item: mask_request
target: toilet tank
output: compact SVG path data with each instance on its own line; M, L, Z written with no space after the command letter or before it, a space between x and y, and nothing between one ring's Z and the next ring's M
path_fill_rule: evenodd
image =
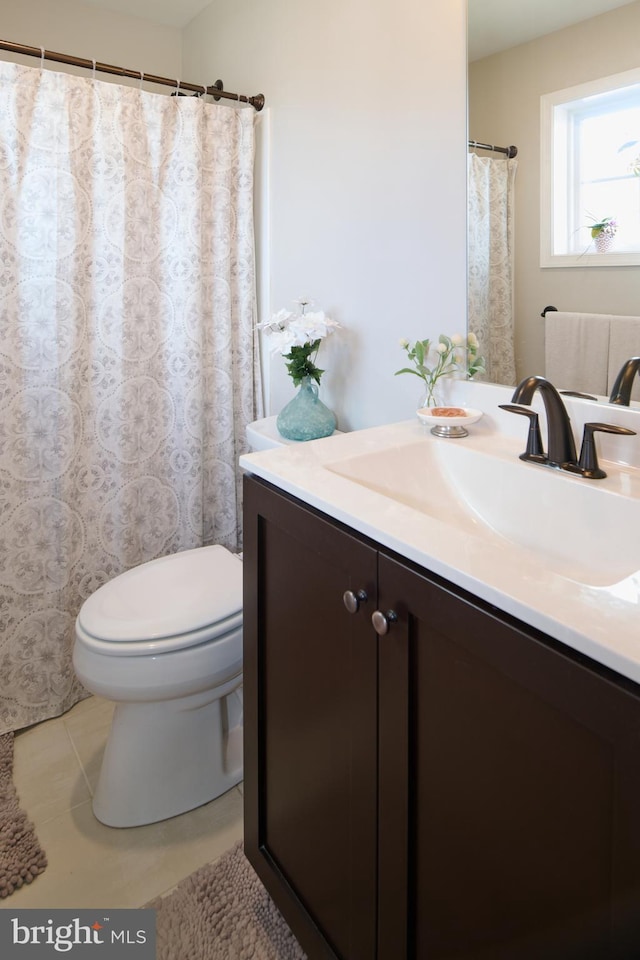
M282 437L279 433L276 426L277 416L273 416L255 421L247 425L246 430L246 436L250 451L255 452L289 444L296 443Z
M285 445L294 445L300 442L287 439L281 436L277 429L276 423L277 419L277 415L258 420L247 425L246 430L246 437L250 452L256 452ZM336 434L343 432L335 430Z

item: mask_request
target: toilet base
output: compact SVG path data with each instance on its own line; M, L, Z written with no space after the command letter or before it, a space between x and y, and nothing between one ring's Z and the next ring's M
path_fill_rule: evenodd
M205 804L235 786L242 778L242 699L241 676L221 688L170 701L148 702L120 702L116 704L93 804L94 815L104 824L114 827L140 826L170 818Z

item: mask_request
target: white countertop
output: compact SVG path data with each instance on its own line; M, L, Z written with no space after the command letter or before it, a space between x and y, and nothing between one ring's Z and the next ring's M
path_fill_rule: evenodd
M352 457L413 442L475 445L480 450L498 451L509 464L513 460L522 471L535 470L550 474L549 491L556 480L556 471L517 460L523 447L521 423L519 440L495 430L495 419L489 416L470 428L470 436L459 440L435 438L416 419L242 456L239 464L244 471L256 475L416 563L609 668L640 684L640 569L614 582L599 583L597 578L572 579L570 569L550 569L532 551L502 538L451 527L444 519L447 504L443 504L443 519L415 509L331 471L327 466ZM568 477L568 483L601 484L615 496L619 489L640 496L640 470L606 463L610 476L602 482ZM544 505L524 502L522 510L544 510ZM628 529L628 536L638 542L640 530ZM512 422L525 418L511 417Z

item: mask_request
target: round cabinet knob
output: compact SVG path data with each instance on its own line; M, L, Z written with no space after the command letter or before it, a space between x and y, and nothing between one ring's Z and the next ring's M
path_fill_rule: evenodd
M354 614L358 611L360 604L365 602L368 599L366 591L361 589L356 592L349 590L344 592L343 597L344 606L350 614Z
M391 623L396 622L398 619L397 615L392 609L385 614L377 609L372 615L372 622L374 629L379 636L385 635L388 633Z

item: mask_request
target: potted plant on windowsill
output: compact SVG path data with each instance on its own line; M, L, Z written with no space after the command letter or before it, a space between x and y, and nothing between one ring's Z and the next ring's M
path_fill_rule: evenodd
M594 222L585 227L590 230L590 233L598 253L606 253L613 245L618 226L614 217L607 217L597 220L593 217L589 217Z

